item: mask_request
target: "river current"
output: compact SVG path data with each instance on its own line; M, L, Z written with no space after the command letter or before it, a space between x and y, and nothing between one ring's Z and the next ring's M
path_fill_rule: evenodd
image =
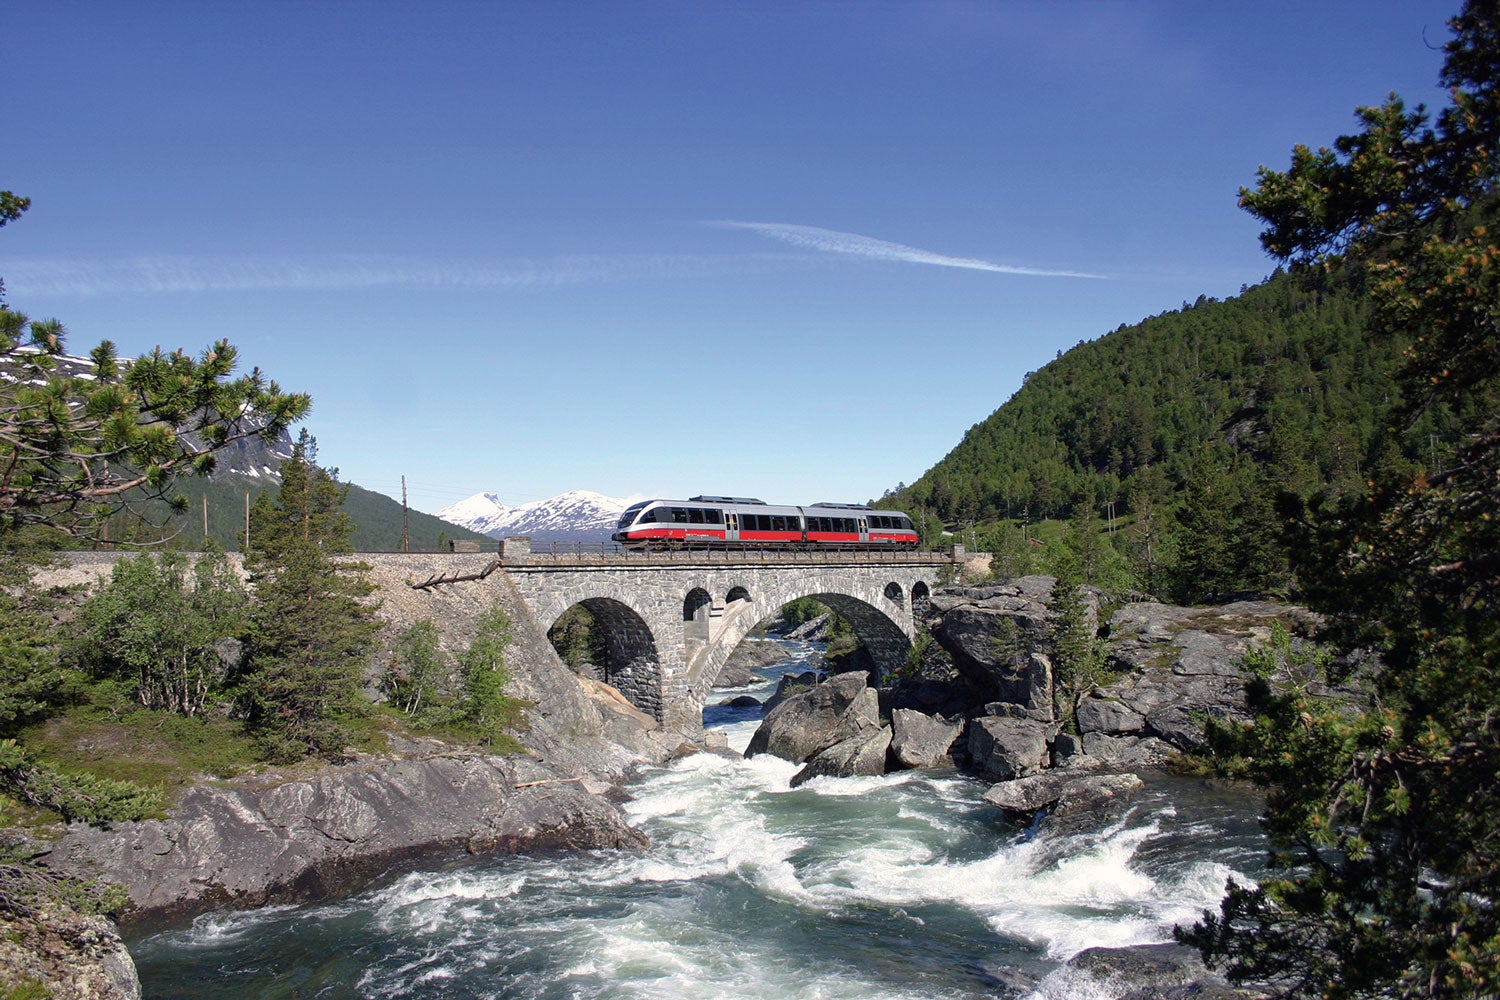
M519 1000L777 998L828 1000L1008 997L1042 1000L1105 1000L1111 989L1061 964L1083 948L1169 941L1172 927L1217 906L1227 877L1254 878L1265 848L1250 802L1196 780L1154 778L1123 819L1101 830L1070 834L1018 830L979 798L988 785L950 773L908 772L877 778L817 779L791 790L797 766L765 755L748 760L702 753L640 774L628 787L627 817L653 842L648 851L492 858L402 875L345 901L205 915L188 926L130 942L147 998L515 998ZM803 670L818 651L809 644L787 643L789 659L763 672L765 683L724 693L768 696L780 673ZM743 749L758 723L743 710L709 708L704 725L727 730L732 747Z

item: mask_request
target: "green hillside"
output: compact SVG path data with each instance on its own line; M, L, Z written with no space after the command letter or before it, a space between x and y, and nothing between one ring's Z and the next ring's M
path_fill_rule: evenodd
M1406 345L1370 337L1367 328L1369 294L1345 273L1305 270L1281 274L1224 302L1207 298L1078 345L1027 378L1021 389L913 484L899 486L884 500L935 526L1025 526L1049 519L1085 520L1116 531L1110 541L1134 573L1130 585L1189 599L1236 589L1274 589L1284 574L1284 553L1276 552L1274 505L1282 492L1303 495L1361 484L1371 468L1420 453L1440 455L1456 443L1452 430L1431 414L1393 441L1386 426L1397 394L1392 376ZM1202 592L1183 586L1182 575L1202 575L1205 562L1257 558L1264 572L1228 572ZM991 548L1006 541L991 533Z
M169 537L167 548L197 549L203 544L205 506L209 537L225 550L239 551L247 501L252 504L269 481L233 473L208 479L182 478L176 485L176 492L187 500L187 511L170 515L163 504L146 504L138 516L120 515L110 521L109 538L116 541L146 541ZM356 523L351 542L357 552L399 551L403 524L401 503L389 497L352 484L343 508ZM473 539L493 547L494 540L415 510L408 512L409 551L439 551L440 542L449 539ZM164 527L155 527L165 519Z

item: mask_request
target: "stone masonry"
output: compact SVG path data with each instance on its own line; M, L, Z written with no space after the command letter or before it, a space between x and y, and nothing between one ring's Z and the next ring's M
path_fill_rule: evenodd
M600 677L620 690L632 703L670 728L690 733L701 728L701 711L715 677L734 648L756 626L792 600L811 596L837 611L848 620L882 672L901 666L914 634L912 605L926 601L948 559L928 554L884 552L747 552L710 550L693 552L548 554L531 553L524 539L507 539L501 550L504 569L545 630L574 605L582 604L607 630L610 660Z

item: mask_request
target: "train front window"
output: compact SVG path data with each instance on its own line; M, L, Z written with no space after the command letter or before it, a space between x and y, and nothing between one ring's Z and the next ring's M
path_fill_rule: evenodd
M634 522L636 517L646 505L643 502L629 507L622 514L617 525L617 529L622 529L627 527ZM643 522L650 519L649 516L642 518Z

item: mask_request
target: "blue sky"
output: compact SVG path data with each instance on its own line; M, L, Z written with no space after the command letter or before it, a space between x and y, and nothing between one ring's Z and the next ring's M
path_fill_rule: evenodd
M1235 195L1261 164L1284 168L1294 143L1320 144L1354 128L1353 109L1397 90L1410 102L1444 103L1437 76L1456 0L1003 2L125 2L0 0L5 157L0 187L32 197L32 210L0 232L0 271L12 309L62 320L78 353L107 337L132 356L157 345L198 349L223 336L284 387L311 392L321 459L353 482L397 496L405 474L414 506L429 511L481 490L514 504L581 487L619 496L746 495L777 501L864 500L920 475L1061 350L1205 295L1226 298L1273 269Z

